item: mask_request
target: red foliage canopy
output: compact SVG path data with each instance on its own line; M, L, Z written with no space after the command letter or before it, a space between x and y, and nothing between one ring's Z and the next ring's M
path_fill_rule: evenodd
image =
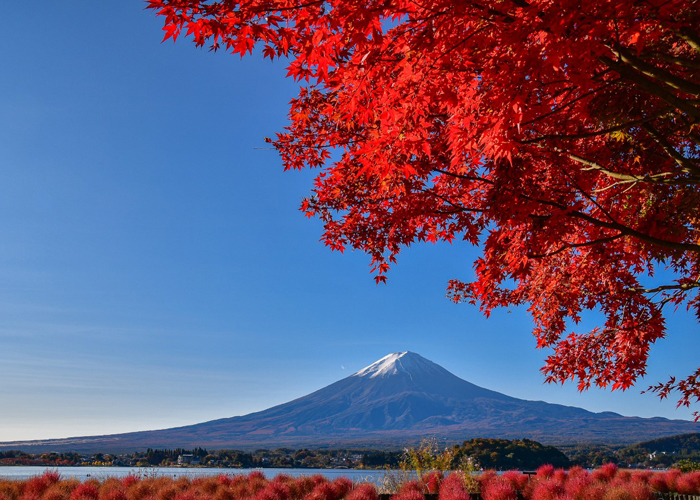
M381 282L402 248L416 241L450 241L459 237L481 247L474 283L451 281L448 293L453 300L478 304L487 315L495 307L528 304L539 346L553 348L543 370L548 381L576 380L581 390L594 384L626 390L644 373L651 344L666 335L663 306L700 309L700 241L698 233L700 198L700 136L696 125L700 119L700 11L697 0L393 0L148 0L149 7L165 18L166 39L186 32L197 44L244 55L258 45L265 57L289 59L289 75L307 84L291 103L289 127L273 141L287 169L320 168L312 194L301 206L307 215L322 218L326 245L338 251L350 246L370 254L376 281ZM680 406L700 401L700 369L686 378L670 380L651 388L663 397L678 390ZM570 332L586 309L604 313L605 324L587 333ZM659 267L670 280L660 284L650 278Z

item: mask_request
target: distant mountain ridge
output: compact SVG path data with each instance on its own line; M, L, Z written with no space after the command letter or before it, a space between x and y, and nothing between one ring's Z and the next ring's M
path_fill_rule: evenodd
M678 434L700 431L700 425L689 421L654 418L625 417L612 412L596 413L578 408L515 398L471 384L419 355L408 351L390 354L354 374L308 395L263 411L176 428L113 435L24 442L0 443L0 449L83 451L133 451L147 448L204 447L212 449L228 448L247 449L258 447L353 446L397 447L429 435L459 442L476 437L533 439L544 443L601 442L624 444Z

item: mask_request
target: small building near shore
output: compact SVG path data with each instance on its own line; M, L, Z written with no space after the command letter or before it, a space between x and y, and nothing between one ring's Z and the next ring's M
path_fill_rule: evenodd
M192 454L183 454L178 456L177 463L179 465L199 465L200 463L200 459Z

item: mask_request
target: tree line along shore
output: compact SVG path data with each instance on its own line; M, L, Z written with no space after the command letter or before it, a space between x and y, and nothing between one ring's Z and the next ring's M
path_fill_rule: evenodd
M124 454L99 453L88 455L72 452L35 454L17 450L0 451L0 466L98 466L159 467L183 466L194 467L248 468L333 468L366 469L400 468L407 458L408 450L348 449L301 449L279 448L273 450L259 449L255 451L191 449L150 449ZM559 468L579 467L594 468L610 462L624 468L648 468L689 467L700 462L700 434L687 434L624 446L579 444L559 447L546 446L532 440L472 439L452 446L438 447L436 443L431 444L433 451L422 450L426 453L446 453L445 466L456 469L464 460L469 459L480 468L502 470L534 470L546 463Z

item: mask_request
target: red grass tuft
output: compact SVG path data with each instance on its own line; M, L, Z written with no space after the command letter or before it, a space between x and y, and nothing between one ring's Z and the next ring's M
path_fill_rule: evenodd
M70 493L64 489L55 485L46 490L46 491L41 498L41 500L68 500L70 497Z
M538 478L549 478L553 476L555 469L553 465L549 464L545 464L541 466L536 470L536 474Z
M60 481L61 477L60 473L56 470L46 470L42 476L43 477L50 483L48 484L54 484Z
M344 477L341 477L336 479L331 483L334 491L335 499L339 500L344 498L352 491L353 485L352 481L348 478Z
M692 495L700 494L700 471L696 471L679 475L675 481L675 491L681 494Z
M516 492L510 482L502 478L498 478L500 479L487 483L481 493L483 500L516 500Z
M99 489L94 483L90 482L84 482L76 487L73 491L70 496L70 500L99 500Z
M0 480L0 500L17 500L20 495L20 483L14 481Z
M319 484L315 486L313 490L307 498L309 500L338 500L336 496L336 492L332 484L327 482Z
M428 493L433 494L439 493L440 485L444 479L444 474L440 471L434 471L424 475L421 479Z
M361 484L352 490L345 500L378 500L379 498L378 494L374 486L367 484Z
M624 485L620 484L607 487L602 497L602 500L652 500L654 496L649 486L642 483L633 483L631 482Z
M602 491L602 483L594 482L588 473L582 474L577 472L572 475L571 473L565 487L566 495L575 500L589 500L596 497L590 495L596 491L595 486L599 486Z
M305 476L297 478L294 482L290 484L290 488L292 492L292 496L298 499L302 499L309 495L316 485L316 483L313 477Z
M563 484L567 482L568 478L568 474L566 470L559 468L554 470L554 472L552 476L553 479Z
M613 480L613 482L617 483L618 484L623 484L628 483L632 481L632 475L631 471L622 469L624 470L618 470Z
M100 494L100 500L127 500L127 496L125 492L120 489L113 488L105 491Z
M415 489L408 489L402 488L399 492L391 497L391 500L425 500L425 497L422 491L419 491Z
M493 470L486 470L478 476L478 480L481 490L489 483L498 479L498 474Z
M324 476L320 474L315 474L311 476L310 477L312 483L313 483L314 487L319 485L320 484L327 483L328 479Z
M636 470L638 471L633 471L630 480L634 482L639 482L645 484L649 484L649 481L654 472L646 470Z
M441 485L439 493L439 500L470 500L469 492L467 492L464 483L464 477L462 472L453 472L447 476Z
M22 498L29 500L35 498L41 498L42 494L51 486L50 482L44 475L40 476L33 477L24 482L24 486L22 489Z
M588 477L589 475L588 471L579 466L575 466L570 468L568 472L569 478L569 480L580 477Z
M255 495L266 487L268 483L267 479L262 472L258 471L254 471L247 476L247 488L249 495Z
M290 489L287 485L282 482L273 482L275 481L269 483L255 496L256 500L289 500L291 496Z
M511 485L513 489L517 491L521 491L525 489L529 480L528 476L518 471L507 471L500 477Z
M179 492L175 495L174 500L200 500L196 490L189 490L185 491ZM197 485L192 485L195 486Z
M216 477L217 482L221 485L224 486L231 486L233 483L233 477L225 474L221 474Z
M534 485L531 498L534 500L560 500L563 498L568 498L564 486L561 482L557 481L550 477L551 478L546 478L538 479Z
M141 480L140 479L139 477L133 474L130 474L122 478L122 482L125 487L128 488L137 483Z
M140 480L137 482L133 483L127 491L127 496L128 500L143 500L150 499L153 495L153 490L152 486L149 481L144 480Z
M614 479L618 471L618 466L612 463L608 463L593 471L592 475L594 480L597 480L602 482L609 483Z
M649 484L652 490L664 493L673 492L677 490L675 484L676 480L680 474L680 471L676 470L670 470L665 472L658 472L652 475L649 480Z

